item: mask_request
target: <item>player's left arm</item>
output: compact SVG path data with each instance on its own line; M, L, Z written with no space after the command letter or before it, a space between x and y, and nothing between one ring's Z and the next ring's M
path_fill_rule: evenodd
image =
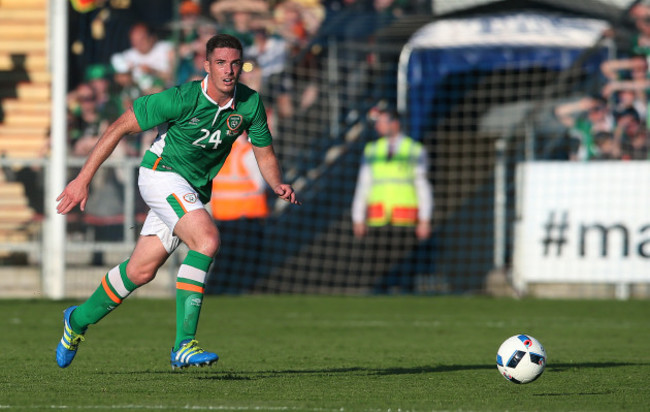
M300 205L301 203L297 198L294 189L288 184L282 182L282 175L279 163L271 144L263 147L253 146L253 150L259 168L262 175L267 183L274 191L278 197L289 202L290 203Z
M258 98L258 103L253 115L251 123L248 129L248 134L253 145L253 151L259 168L262 175L267 183L280 198L292 204L300 205L302 203L297 200L295 191L290 185L282 182L282 174L280 166L271 143L271 134L269 130L265 110L262 101Z

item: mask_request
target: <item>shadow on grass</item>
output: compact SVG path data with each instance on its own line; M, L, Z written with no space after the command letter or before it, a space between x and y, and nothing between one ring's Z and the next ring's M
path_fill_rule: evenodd
M488 365L440 365L438 366L427 366L404 368L384 368L384 369L360 367L338 368L292 370L294 369L286 370L251 371L213 373L209 376L197 376L197 379L215 379L219 380L242 379L243 376L247 376L247 379L259 379L294 376L304 376L308 375L315 376L348 375L377 376L422 374L429 373L436 373L467 370L486 370L494 368Z
M159 371L151 370L136 372L128 371L101 372L108 374L134 373L149 374L190 373L195 372L200 373L191 377L201 380L225 380L229 381L246 380L253 380L282 377L301 376L357 375L366 376L382 376L445 373L449 372L496 369L496 365L486 364L478 365L446 365L384 368L351 367L341 368L306 369L266 370L252 371L228 371L220 370L216 367L210 368L191 368L185 371ZM586 362L582 363L555 363L548 366L545 373L555 373L578 369L610 368L649 365L645 363L614 362ZM570 394L547 394L547 396L562 396ZM599 395L605 393L589 393L585 395Z
M547 366L546 371L555 372L564 372L568 370L584 368L590 369L591 368L612 368L616 367L639 366L647 366L647 363L616 362L585 362L581 363L552 363Z
M532 394L532 396L541 397L561 397L565 396L569 397L580 396L594 396L611 395L615 391L602 391L598 392L573 392L551 393L544 393Z
M479 365L450 365L420 366L404 368L399 367L391 368L374 368L358 367L315 369L300 369L257 371L221 372L211 370L209 375L196 376L197 379L239 380L248 380L268 378L311 375L316 376L324 376L342 374L351 374L373 376L406 375L432 373L440 373L476 370L489 370L496 369L496 365L483 364ZM583 363L561 363L549 365L544 373L555 373L575 369L609 368L648 365L644 363L614 362L587 362ZM592 393L597 396L602 393Z

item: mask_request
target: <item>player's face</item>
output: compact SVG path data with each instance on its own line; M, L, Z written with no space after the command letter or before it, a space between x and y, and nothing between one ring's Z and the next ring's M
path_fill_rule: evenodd
M375 128L377 132L380 136L384 136L393 135L395 132L395 122L387 113L383 113L378 116L375 124Z
M146 54L150 52L153 47L155 43L155 38L148 33L145 28L137 27L131 32L130 37L130 41L132 46L142 54Z
M219 98L222 97L232 96L242 70L243 63L241 54L239 50L230 48L215 48L207 58L204 64L206 72L209 74L209 87L208 92L216 93L216 96L210 96Z

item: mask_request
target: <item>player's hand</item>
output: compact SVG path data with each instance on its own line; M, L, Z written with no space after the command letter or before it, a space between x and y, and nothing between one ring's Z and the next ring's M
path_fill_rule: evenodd
M431 235L431 226L429 222L418 222L417 227L416 225L415 233L418 240L422 241L428 239Z
M71 211L75 206L79 204L82 211L84 211L88 197L88 185L75 179L66 186L64 190L55 200L59 202L57 206L57 212L64 215Z
M353 232L356 238L363 238L367 233L368 229L365 223L353 223Z
M275 187L274 191L278 197L292 204L301 205L302 203L297 199L296 194L293 188L288 184L280 184Z

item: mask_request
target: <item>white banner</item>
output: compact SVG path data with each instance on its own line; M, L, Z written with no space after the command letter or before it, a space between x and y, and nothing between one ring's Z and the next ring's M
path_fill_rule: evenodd
M572 282L615 283L650 282L650 162L613 161L588 163L566 162L536 162L519 164L517 170L517 221L515 227L513 266L513 276L516 289L523 290L528 282Z
M446 18L427 24L414 33L407 43L407 47L416 48L484 47L491 46L513 46L575 48L588 48L595 44L609 26L607 22L602 20L561 16L557 15L525 12L478 16L454 19Z

